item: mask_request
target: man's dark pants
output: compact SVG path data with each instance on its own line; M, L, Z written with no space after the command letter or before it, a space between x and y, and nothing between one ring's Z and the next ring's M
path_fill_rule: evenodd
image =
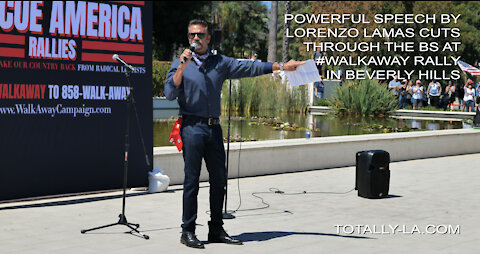
M202 159L204 157L209 174L210 192L210 204L211 220L210 225L214 227L220 227L223 225L222 212L225 190L226 179L225 158L225 153L223 141L222 130L220 125L209 125L203 122L188 119L184 119L181 130L181 136L183 143L183 154L185 166L184 168L185 178L184 180L182 228L182 232L195 232L198 204L197 199L199 188L199 181Z
M398 107L401 109L405 108L407 103L406 98L406 96L401 94L399 96Z

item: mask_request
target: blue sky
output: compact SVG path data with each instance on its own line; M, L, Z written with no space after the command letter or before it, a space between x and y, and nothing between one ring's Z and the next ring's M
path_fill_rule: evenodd
M267 6L267 10L269 10L271 5L271 1L261 1L261 3Z

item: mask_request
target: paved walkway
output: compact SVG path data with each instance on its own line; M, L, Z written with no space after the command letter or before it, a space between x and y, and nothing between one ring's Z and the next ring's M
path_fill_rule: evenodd
M169 192L150 194L128 191L126 214L128 221L141 224L140 229L151 237L149 241L128 233L126 226L117 226L81 234L79 230L116 222L121 211L121 192L22 202L0 204L0 253L212 253L398 253L478 253L480 238L480 169L480 154L465 155L391 163L390 198L375 200L360 198L355 191L344 194L320 193L325 192L346 192L354 187L355 168L350 167L240 179L241 209L248 209L266 206L253 193L262 198L270 207L258 210L236 211L236 219L225 221L228 233L245 241L244 246L230 246L222 244L207 244L204 250L191 249L179 244L181 212L181 186L170 186ZM199 197L199 210L197 234L200 240L206 240L208 231L208 184L202 182ZM229 209L236 209L239 204L237 180L229 180ZM286 193L278 194L270 192L269 188L276 188ZM285 194L301 193L297 195Z

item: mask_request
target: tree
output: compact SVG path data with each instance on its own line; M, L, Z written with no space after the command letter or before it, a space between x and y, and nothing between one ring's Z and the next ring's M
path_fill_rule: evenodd
M312 14L362 14L370 20L376 13L381 13L385 2L377 1L320 1L312 3ZM364 29L371 31L376 28L380 27L380 25L373 22L367 23L354 24L350 21L347 20L344 24L341 24L334 22L327 24L311 24L305 23L300 27L327 28L325 29L355 28L360 31ZM313 41L317 43L326 42L335 42L354 43L359 41L359 38L350 37L346 38L330 36L326 38L316 38L306 37L302 38L302 41ZM345 51L341 52L327 52L328 55L352 56L354 57L358 56L358 52L352 52ZM362 41L369 42L375 42L382 39L378 38L361 38ZM305 52L307 54L311 56L312 52Z
M288 58L298 60L306 59L308 58L304 51L305 47L300 39L291 39L291 37L288 41ZM287 12L294 15L301 13L303 14L308 13L312 13L312 3L307 1L288 1L291 3L289 4L290 10ZM277 45L283 45L283 39L285 35L286 30L285 26L280 26L278 30L277 37ZM294 22L288 22L288 29L291 31L295 29L300 26ZM285 13L285 5L283 4L279 6L278 13ZM284 15L280 15L278 18L278 23L285 24ZM279 50L277 50L277 55L283 54L283 47L279 47Z
M436 15L436 22L423 23L391 22L378 24L374 22L357 24L349 22L342 24L337 23L316 25L304 24L304 27L320 27L333 29L341 27L346 28L354 27L361 31L365 29L371 35L374 30L381 31L405 31L410 28L414 36L403 36L399 33L393 36L385 36L350 38L303 38L302 41L313 41L320 42L325 41L350 43L361 42L380 42L380 51L364 52L355 51L327 52L327 54L335 56L413 56L418 56L445 59L450 60L450 56L459 56L463 59L477 60L480 55L480 44L477 39L480 35L478 28L480 23L478 17L480 6L478 2L435 1L389 1L371 2L351 1L339 2L326 1L322 2L313 2L312 7L313 13L362 14L369 20L376 14L399 14L403 13L416 15L423 14ZM443 70L447 76L454 70L458 70L458 66L443 66L439 68L430 64L416 64L411 60L404 65L394 66L359 66L355 68L371 68L375 70L389 69L393 70L410 71L415 70L412 79L417 79L417 72L435 70L439 73ZM399 50L388 50L384 42L413 42L414 46L412 51L406 52ZM458 23L441 24L440 19L440 14L447 14L462 15ZM419 50L420 43L437 43L440 50ZM442 50L444 45L454 42L462 42L457 52L446 49ZM457 31L461 31L461 36L456 38L450 31ZM427 35L420 35L421 28Z
M288 38L286 33L289 28L289 23L291 22L287 21L289 22L283 22L284 26L283 40L282 49L282 62L287 62L289 59L289 54L288 56L289 48L289 38ZM284 16L290 13L290 1L285 1L284 10Z
M266 7L259 2L251 1L231 1L229 2L221 2L220 7L221 19L220 24L222 31L222 54L239 58L246 58L254 52L258 53L259 57L265 59L266 57L266 35L267 29L266 22L267 20L265 15L266 11Z
M268 54L267 61L270 62L276 62L277 56L277 16L278 12L277 11L278 1L272 1L271 4L270 20L269 29L268 50Z
M462 58L464 61L477 66L480 64L480 42L478 38L480 38L480 2L476 1L454 1L453 4L457 13L463 14L460 19L461 23L460 26L462 42Z
M187 34L186 36L188 22L192 19L197 18L201 18L208 21L210 13L210 3L207 1L178 1L174 2L164 1L153 1L153 58L159 60L171 60L175 44L178 47L188 45Z

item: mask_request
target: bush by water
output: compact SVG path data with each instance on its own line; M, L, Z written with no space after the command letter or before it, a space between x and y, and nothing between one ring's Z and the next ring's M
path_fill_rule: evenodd
M333 102L332 106L337 113L361 116L379 116L386 115L394 111L397 104L397 100L387 88L387 86L383 84L379 84L377 80L362 80L360 81L354 81L348 82L343 86L337 88L337 95L333 98Z

